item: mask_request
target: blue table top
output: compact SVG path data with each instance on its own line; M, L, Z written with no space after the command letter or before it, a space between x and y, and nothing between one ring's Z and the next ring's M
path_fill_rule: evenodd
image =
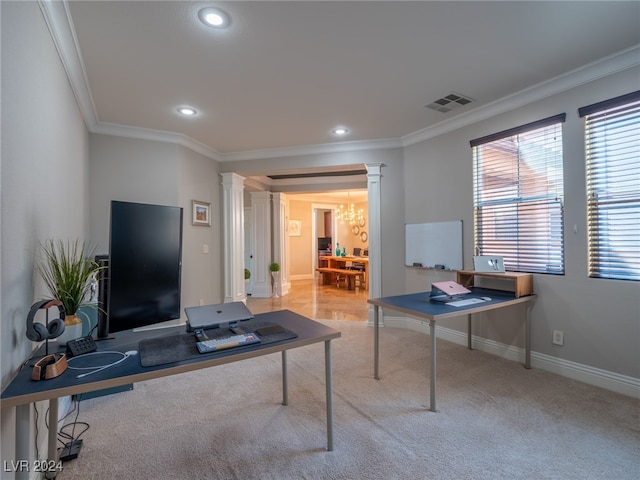
M495 309L533 300L535 295L518 297L512 292L476 287L471 287L471 293L461 296L460 299L490 297L490 301L457 307L444 303L430 300L430 291L371 299L367 302L380 307L401 311L413 315L431 320L435 320Z
M177 362L147 367L142 366L138 355L133 356L112 367L83 378L77 378L78 370L68 369L58 377L49 380L39 381L31 380L32 365L44 354L44 343L33 355L1 394L1 407L12 406L69 395L87 392L208 367L315 343L340 337L339 331L288 310L279 310L255 315L256 319L278 324L297 334L296 338L274 343L253 345L248 349L230 349ZM140 340L181 335L186 332L184 325L161 329L142 331L126 331L114 333L110 339L97 341L99 353L137 351ZM64 352L63 347L56 347L54 342L49 345L50 354ZM100 360L105 363L110 363L122 357L116 354ZM88 357L82 361L90 362L92 357Z

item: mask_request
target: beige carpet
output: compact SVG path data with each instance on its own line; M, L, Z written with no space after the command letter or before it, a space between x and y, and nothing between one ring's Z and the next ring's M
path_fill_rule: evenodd
M343 337L333 341L335 452L326 452L326 430L323 343L289 351L289 406L282 406L280 353L201 371L136 384L133 391L81 402L80 420L90 423L79 458L65 464L59 480L114 479L412 479L640 479L640 438L639 401L535 369L527 371L521 364L438 340L438 413L428 412L428 336L403 329L384 328L381 332L381 380L372 378L373 364L372 331L364 322L322 321L342 331Z

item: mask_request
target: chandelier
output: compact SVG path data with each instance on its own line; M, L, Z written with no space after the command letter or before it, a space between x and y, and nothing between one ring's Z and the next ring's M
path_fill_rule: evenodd
M348 191L347 198L347 205L340 205L336 213L337 219L339 219L341 224L348 223L349 225L353 225L357 224L364 219L363 209L358 209L356 212L354 204L350 202L350 194Z

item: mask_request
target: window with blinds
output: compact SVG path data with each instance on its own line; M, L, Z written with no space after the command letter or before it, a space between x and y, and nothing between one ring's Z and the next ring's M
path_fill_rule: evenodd
M586 174L589 277L640 281L640 91L578 109L579 115L585 119Z
M473 153L474 203L474 230L475 250L478 255L500 255L504 257L505 268L510 271L553 274L564 274L564 258L563 203L564 198L563 177L562 124L567 117L562 114L471 141Z

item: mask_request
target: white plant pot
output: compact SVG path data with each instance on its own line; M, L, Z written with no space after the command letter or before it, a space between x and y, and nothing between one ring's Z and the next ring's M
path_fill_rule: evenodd
M83 332L83 327L82 323L78 323L71 325L66 325L64 330L62 334L56 339L59 344L64 345L69 341L81 337Z
M279 289L279 280L280 272L271 272L272 277L273 281L273 293L272 297L277 298L280 296L278 295Z

